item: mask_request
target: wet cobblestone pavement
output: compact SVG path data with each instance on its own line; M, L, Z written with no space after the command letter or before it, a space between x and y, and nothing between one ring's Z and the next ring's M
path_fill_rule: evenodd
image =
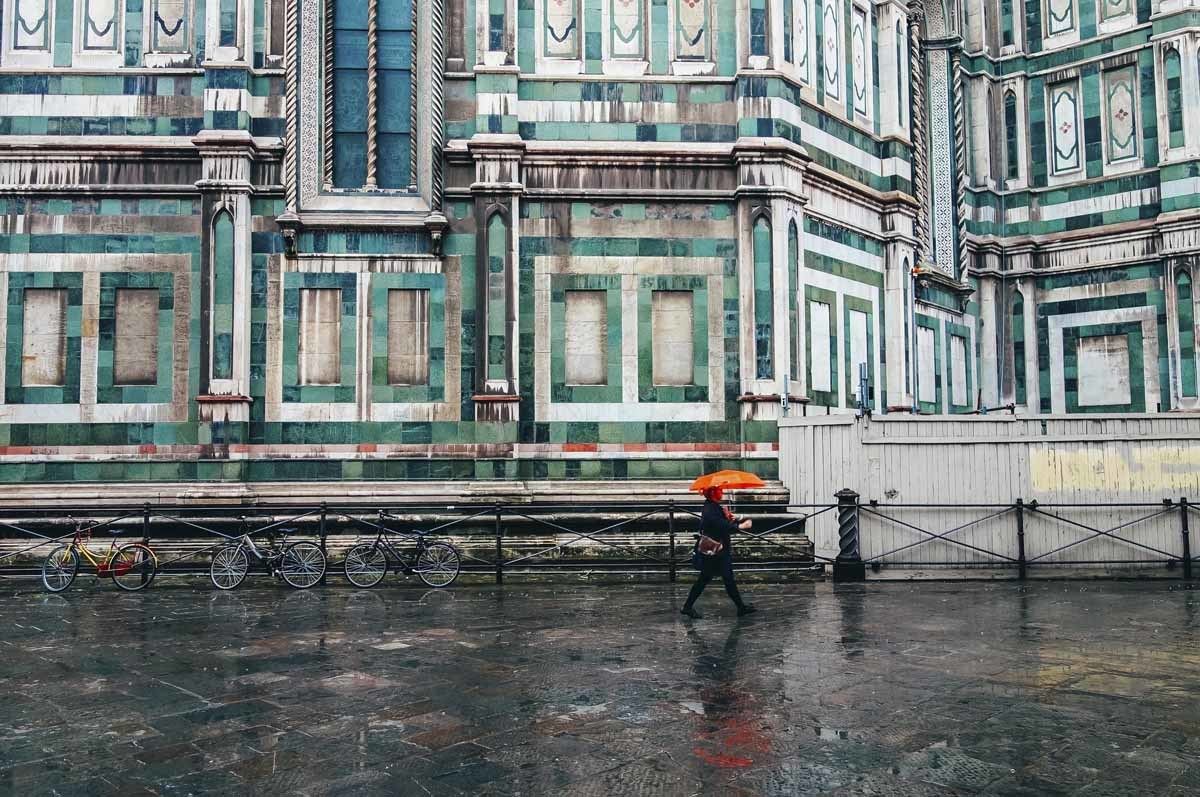
M392 587L359 593L339 586L299 593L255 586L232 593L157 584L146 593L118 594L107 584L52 597L25 587L0 589L4 634L0 649L0 794L189 794L917 795L1200 795L1200 594L1166 583L1056 582L1032 584L879 584L841 588L822 583L748 585L762 612L739 621L716 589L701 602L706 618L689 624L676 613L688 584L600 586L577 584L455 588L445 593Z

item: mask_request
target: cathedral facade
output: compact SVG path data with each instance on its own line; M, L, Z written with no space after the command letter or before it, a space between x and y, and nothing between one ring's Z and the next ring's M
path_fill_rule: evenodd
M782 413L1156 413L1200 406L1196 347L1200 222L1200 0L431 0L5 0L0 25L0 259L1 323L0 482L194 485L201 493L269 482L676 480L722 466L777 475L777 421Z

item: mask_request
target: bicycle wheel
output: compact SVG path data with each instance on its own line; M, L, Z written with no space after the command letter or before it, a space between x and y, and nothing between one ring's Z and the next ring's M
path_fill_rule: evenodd
M127 591L137 591L149 586L156 575L157 563L154 555L150 548L141 543L131 543L118 548L109 563L109 571L114 582L120 588Z
M364 543L353 546L347 553L344 562L344 575L355 587L368 588L375 586L383 579L387 571L387 559L382 546L371 543Z
M448 586L455 581L460 571L460 557L458 551L451 545L439 542L430 544L424 547L418 555L414 570L422 581L429 586L439 588Z
M320 582L326 570L326 558L320 547L311 542L301 541L287 546L282 553L279 565L279 573L288 585L296 589L307 589Z
M63 591L71 585L77 573L79 565L78 555L72 546L63 544L53 549L43 562L42 571L42 579L44 587L49 591L55 593Z
M210 568L210 578L214 586L220 590L232 590L239 586L243 581L248 573L249 563L247 555L242 545L238 544L223 545L214 555Z

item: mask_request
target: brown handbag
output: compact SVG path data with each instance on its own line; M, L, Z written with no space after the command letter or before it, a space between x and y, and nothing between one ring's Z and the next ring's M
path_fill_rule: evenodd
M718 554L722 551L724 546L721 542L706 535L700 533L697 545L697 551L704 556L714 556Z

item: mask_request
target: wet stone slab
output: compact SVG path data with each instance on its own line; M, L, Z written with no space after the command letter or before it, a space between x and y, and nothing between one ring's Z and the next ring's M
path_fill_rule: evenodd
M196 583L167 582L135 595L87 585L53 596L19 583L0 586L0 795L74 794L485 795L1075 795L1200 794L1200 594L1175 583L1041 582L1034 584L752 584L761 613L738 621L718 589L703 598L704 620L686 621L677 614L688 584L464 586L441 592L395 586L364 592L336 586L301 593L251 585L233 593L216 593Z

